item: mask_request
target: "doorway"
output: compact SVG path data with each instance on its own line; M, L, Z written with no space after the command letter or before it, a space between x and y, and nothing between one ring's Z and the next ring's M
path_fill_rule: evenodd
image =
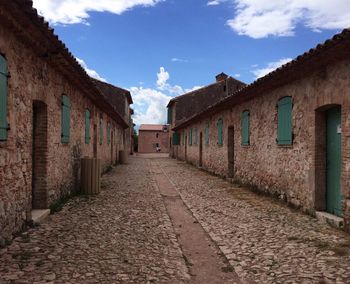
M339 216L341 215L341 197L340 188L341 166L341 108L338 106L327 110L326 115L326 210L330 213Z
M199 148L199 167L202 167L203 161L203 136L201 131L200 133Z
M94 130L93 145L93 157L96 158L97 158L97 126L98 125L94 124Z
M47 140L48 136L47 131L48 127L47 114L47 106L44 102L40 101L33 101L33 129L32 136L33 136L32 151L32 209L45 209L48 207L47 192L47 163L48 147Z
M228 149L227 154L228 152L228 178L233 178L234 176L234 128L235 127L232 126L228 127L228 141L227 145Z
M111 141L110 139L111 143L111 163L113 166L114 162L114 157L113 152L114 154L113 149L114 136L114 132L112 130L111 132Z
M187 136L185 136L185 161L187 161Z

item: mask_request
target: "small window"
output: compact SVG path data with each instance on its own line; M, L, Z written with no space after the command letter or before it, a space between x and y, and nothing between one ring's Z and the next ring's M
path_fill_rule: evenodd
M222 146L223 144L223 119L220 118L217 122L218 138L218 142L217 142L219 146Z
M168 124L172 124L172 108L170 107L168 107L168 111L167 122Z
M277 106L278 125L277 126L277 144L280 145L292 145L293 141L292 126L292 97L284 97L279 100Z
M241 132L242 144L243 145L245 146L250 145L250 139L249 126L250 120L249 122L250 114L248 110L244 110L242 114L241 128Z
M209 145L209 123L207 123L205 127L205 141L206 145Z
M192 143L192 127L189 131L189 144L191 147Z
M61 103L62 107L61 114L61 142L64 143L69 143L70 135L70 109L71 105L70 104L70 100L68 96L64 95L61 98Z
M156 132L156 138L160 137L159 136L158 132L157 134Z
M0 141L3 141L7 139L7 134L9 127L7 121L7 82L8 78L7 63L6 59L2 56L0 54Z
M90 138L91 140L90 133L90 121L91 117L90 112L87 108L85 111L85 143L88 144L90 143Z

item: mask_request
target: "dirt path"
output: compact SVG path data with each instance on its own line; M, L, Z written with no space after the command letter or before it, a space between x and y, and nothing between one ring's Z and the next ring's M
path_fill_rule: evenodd
M214 284L218 283L241 283L238 277L233 271L232 267L224 256L221 255L219 250L198 222L193 216L182 200L176 189L162 170L159 164L155 162L151 162L151 171L154 178L157 183L160 193L163 198L165 206L172 222L180 245L182 250L185 261L189 269L191 277L190 283L210 283Z

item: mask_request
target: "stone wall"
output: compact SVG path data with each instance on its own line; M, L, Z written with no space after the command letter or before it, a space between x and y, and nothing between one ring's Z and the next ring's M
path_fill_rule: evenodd
M154 146L157 142L160 146L161 152L164 153L168 153L169 151L169 143L170 139L169 132L157 131L144 131L140 130L139 132L138 145L138 153L152 153L156 152L156 148Z
M52 64L43 58L39 58L30 47L25 45L9 30L4 26L0 26L0 53L6 57L10 74L8 82L8 101L7 114L10 127L7 140L0 143L0 241L11 237L11 234L21 229L25 221L31 219L33 163L32 157L33 149L33 106L34 102L46 107L47 115L47 123L37 131L48 131L45 135L40 136L39 142L42 148L40 155L46 155L46 174L43 168L43 164L37 163L37 173L41 172L41 176L37 175L46 189L46 195L43 202L46 207L58 200L61 196L69 194L77 190L79 186L80 166L80 158L94 155L94 125L97 124L97 157L101 159L104 169L117 160L117 151L123 149L122 137L124 130L87 98L83 92L73 84L71 79L63 76ZM70 139L68 144L62 144L61 139L61 98L64 93L70 98L71 107L70 114ZM91 140L89 144L85 144L85 109L89 109L91 113ZM103 119L103 143L99 144L99 119L101 112ZM112 124L113 139L109 145L107 142L107 121ZM40 139L48 139L42 142Z
M322 210L324 206L317 203L323 193L319 189L321 179L325 180L324 165L320 161L320 157L325 157L325 149L319 146L319 136L326 131L317 121L318 114L335 105L340 105L342 110L341 120L342 136L342 153L341 190L343 210L342 214L348 227L350 223L350 107L350 59L326 68L301 80L295 81L283 86L265 93L261 93L251 100L241 103L180 130L181 136L187 136L190 128L198 128L198 133L203 132L203 139L205 134L205 123L210 122L210 136L209 145L205 145L205 140L203 140L203 160L202 167L209 171L224 177L228 177L228 147L234 146L234 179L243 184L247 184L274 195L304 210L312 213L316 210ZM294 140L292 146L280 146L276 144L277 132L277 110L276 105L279 99L286 96L291 96L293 100L293 108L292 115ZM199 144L190 146L187 139L186 147L182 137L181 146L175 146L176 156L195 165L199 165ZM241 117L244 110L250 110L250 146L241 146ZM217 146L217 130L216 123L220 117L224 120L224 141L223 146ZM228 127L234 127L234 145L228 145Z

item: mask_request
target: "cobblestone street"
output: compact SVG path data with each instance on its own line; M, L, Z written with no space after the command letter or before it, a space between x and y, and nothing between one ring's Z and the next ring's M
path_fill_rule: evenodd
M289 208L273 199L255 194L195 168L185 163L165 158L150 157L131 157L129 164L116 167L103 177L101 194L95 197L77 196L68 201L60 212L53 214L44 223L21 234L8 246L0 251L0 283L196 283L191 262L195 263L196 252L188 256L189 246L180 234L185 234L188 229L181 231L181 220L188 220L203 237L195 241L211 248L207 252L208 257L218 262L218 269L225 273L218 273L219 283L238 283L237 274L242 283L350 283L350 238L348 234L319 223L316 219ZM191 214L176 219L176 214L185 210ZM182 202L184 209L175 208L172 201Z

